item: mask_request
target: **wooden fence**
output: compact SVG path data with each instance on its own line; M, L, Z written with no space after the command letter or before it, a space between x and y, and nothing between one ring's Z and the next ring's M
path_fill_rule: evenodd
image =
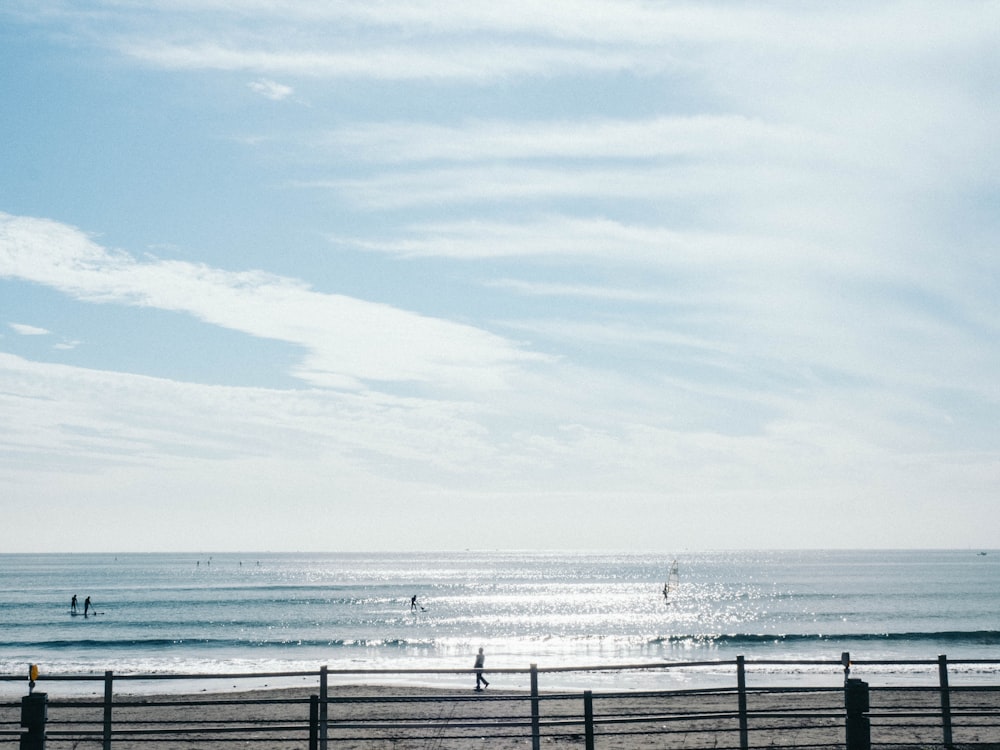
M494 686L480 693L468 689L389 686L419 676L427 683L436 675L472 675L472 670L330 670L244 674L179 675L37 675L26 696L0 703L0 748L17 746L22 750L51 748L123 750L161 746L175 748L246 748L335 750L488 748L500 750L580 747L586 750L639 750L672 747L748 750L752 748L845 748L849 750L925 748L1000 750L1000 676L1000 660L859 661L854 666L927 666L936 677L921 685L912 678L902 685L873 685L850 676L851 659L846 653L836 660L802 661L746 660L561 668L502 669L489 672ZM640 672L732 668L732 683L723 687L663 690L545 691L541 683L554 672L577 672L579 677L613 671L624 684ZM179 680L217 685L221 679L275 683L304 680L308 687L223 692L207 688L191 696L148 689L149 684ZM793 673L805 666L829 670L830 686L747 687L747 670L766 665L770 674ZM972 665L991 676L989 682L958 686L949 684L949 666ZM497 690L504 673L529 680L530 690ZM0 682L27 682L25 677L0 674ZM80 683L97 688L89 695L80 695ZM146 692L134 690L141 680Z

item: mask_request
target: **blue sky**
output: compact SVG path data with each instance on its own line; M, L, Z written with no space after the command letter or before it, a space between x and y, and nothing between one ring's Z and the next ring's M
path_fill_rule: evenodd
M0 544L5 551L304 550L543 548L681 551L725 547L996 547L1000 482L1000 190L1000 5L996 2L510 2L292 2L7 0L0 9L0 480L6 502Z

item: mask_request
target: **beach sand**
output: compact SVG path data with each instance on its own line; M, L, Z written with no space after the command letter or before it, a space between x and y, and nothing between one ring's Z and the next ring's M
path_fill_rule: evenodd
M329 747L338 750L484 748L507 750L531 747L531 695L491 688L485 691L356 685L329 687ZM309 698L316 689L292 688L179 696L115 695L113 748L120 750L154 746L220 750L236 747L281 749L308 747ZM655 748L739 748L741 741L735 693L654 694L637 692L594 695L593 710L596 721L595 747L604 750L651 750ZM843 691L794 690L749 692L747 734L750 747L844 747ZM940 719L932 715L941 703L936 691L877 690L872 692L872 740L876 743L910 743L910 747L941 747ZM49 695L48 747L99 747L104 716L99 700L61 700ZM584 694L542 694L539 701L542 748L584 748ZM988 719L994 726L968 726L972 720L965 716L954 728L955 747L976 741L978 748L1000 748L1000 719ZM954 695L951 704L956 711L987 709L997 713L997 692ZM3 720L17 722L15 706L5 706ZM921 714L894 720L880 715L891 712ZM2 742L11 746L16 740L8 735Z

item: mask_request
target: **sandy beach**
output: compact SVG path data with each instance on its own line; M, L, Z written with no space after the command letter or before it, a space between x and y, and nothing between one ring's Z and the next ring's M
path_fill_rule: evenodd
M356 685L329 687L329 747L359 750L378 748L488 748L500 750L531 747L532 703L529 693L489 689L485 691ZM128 750L151 745L206 748L258 747L275 748L308 748L311 688L290 688L180 696L116 695L113 713L113 747ZM629 693L594 695L595 747L604 750L648 750L667 747L704 748L740 747L738 700L734 693ZM842 691L791 690L749 692L747 734L750 747L843 747L845 732ZM910 743L926 748L941 745L940 698L935 691L879 690L872 693L872 738L874 743ZM50 694L48 741L49 747L93 747L102 737L104 714L99 700L63 700ZM541 694L538 703L542 748L585 747L584 694ZM996 691L953 695L952 706L958 712L991 711L995 716L955 720L954 743L999 743ZM8 703L3 720L16 727L18 708ZM889 714L908 714L894 719Z

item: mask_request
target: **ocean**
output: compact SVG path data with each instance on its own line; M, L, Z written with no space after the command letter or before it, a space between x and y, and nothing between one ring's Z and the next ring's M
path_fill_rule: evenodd
M485 648L488 668L579 667L735 660L838 660L844 651L857 660L1000 659L1000 552L956 551L727 551L666 554L472 551L443 553L217 554L0 554L0 675L23 675L35 663L43 674L180 674L315 671L324 665L334 669L468 669L479 647ZM629 673L545 673L543 688L562 689L605 686L673 687L732 682L732 667ZM836 684L843 674L827 666L754 666L752 678L782 684L797 680ZM866 669L873 679L892 682L937 672L933 667L890 665ZM951 681L999 681L997 665L955 665ZM445 686L468 683L468 676L410 675L390 679ZM665 603L663 586L673 559L678 563L679 585ZM98 614L72 616L69 601L76 594L80 614L87 596ZM526 687L526 675L511 675L503 683L516 689ZM0 683L0 689L23 691L23 684Z

